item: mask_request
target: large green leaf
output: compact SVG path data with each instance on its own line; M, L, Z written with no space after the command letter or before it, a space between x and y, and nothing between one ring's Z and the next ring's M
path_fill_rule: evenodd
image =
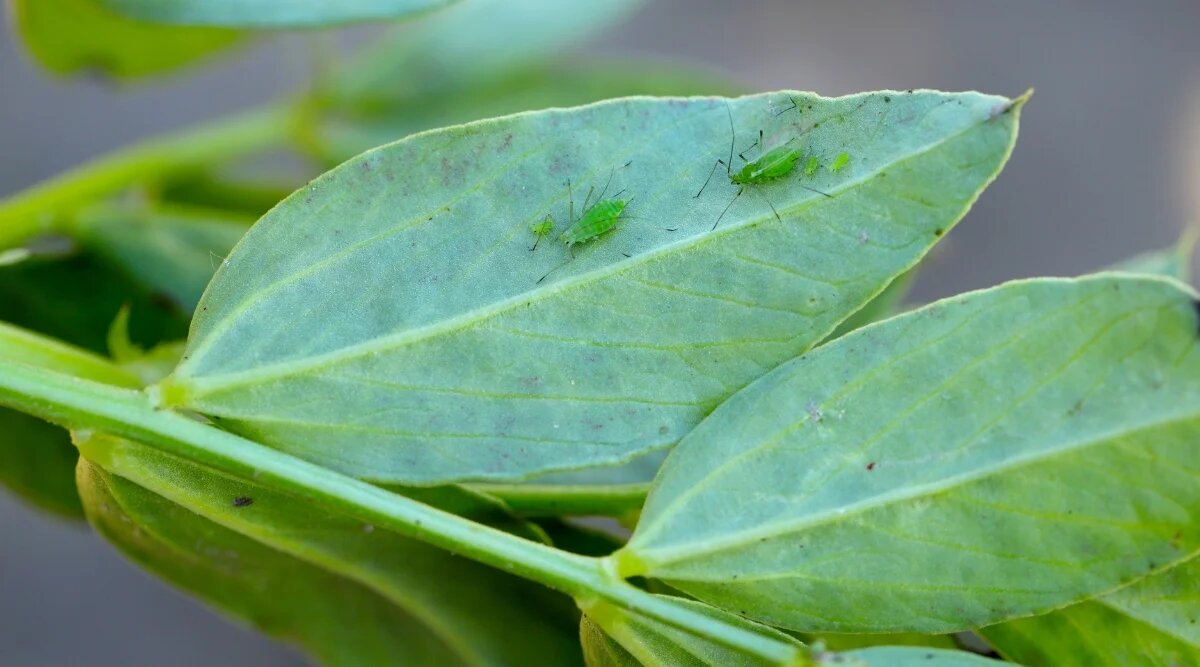
M95 208L79 216L72 230L80 242L97 256L123 271L140 284L167 296L184 312L192 312L216 268L246 231L251 221L237 215L224 212L181 209L157 211L134 211L116 208Z
M1200 436L1200 348L1194 295L1166 279L1104 274L1084 279L1025 281L957 297L855 332L783 365L725 403L676 448L658 477L631 543L615 557L622 572L657 577L697 597L775 625L815 632L949 632L1046 611L1109 590L1183 559L1200 549L1200 487L1196 462Z
M1200 559L1193 559L1187 563L1147 578L1111 594L1046 615L1023 619L985 628L978 631L1004 655L1029 667L1124 667L1128 665L1143 665L1147 667L1175 667L1200 664Z
M808 349L914 263L962 215L1003 164L1015 138L1018 102L978 94L888 93L827 99L804 93L775 93L742 98L630 98L572 109L522 114L424 133L364 154L323 176L280 204L254 226L214 276L194 321L184 362L158 389L165 405L193 409L261 442L362 478L424 484L466 479L517 479L537 472L612 464L672 445L723 399L780 362ZM722 175L697 199L715 158L726 153L730 140L728 109L747 140L760 127L772 142L796 136L815 155L844 150L857 156L848 169L800 180L797 175L752 187L712 229L736 191ZM529 225L551 213L563 224L569 212L566 179L574 181L580 206L588 187L603 188L611 174L610 196L623 189L634 200L616 231L578 249L573 261L564 245L549 239L532 253Z
M454 0L173 0L98 0L105 6L115 12L139 20L166 24L264 28L315 27L356 22L405 18L451 4Z
M137 77L171 70L229 45L239 39L241 33L225 29L162 27L125 18L101 6L102 0L12 0L16 27L30 52L43 66L56 73L96 72L119 78Z
M752 667L765 667L775 664L724 646L711 640L605 604L587 605L580 627L580 635L586 664L590 667ZM779 642L803 646L788 635L700 603L681 598L671 598L676 603Z
M485 83L529 67L541 65L552 53L578 46L590 35L606 29L641 4L641 0L576 0L568 3L557 0L467 0L397 29L396 34L383 39L346 65L320 92L327 102L343 107L375 108L400 105L416 107L427 97Z
M404 639L408 650L420 649L437 658L410 659L412 664L513 665L571 665L579 662L579 648L575 639L576 617L567 599L536 585L376 527L370 526L312 503L265 486L224 475L136 443L100 435L79 438L80 452L92 463L156 495L172 508L174 517L195 511L189 529L200 525L272 554L272 558L307 563L304 569L321 573L297 573L318 603L331 578L372 589L411 617L401 628L388 630ZM187 586L201 596L219 596L222 590L209 590L201 581ZM228 550L220 550L221 558L235 563L254 558L253 554L228 556ZM402 660L373 660L353 664L409 664ZM135 524L145 524L155 517L135 517ZM337 616L320 620L337 626ZM180 539L178 544L185 549L193 542ZM184 521L162 517L164 524ZM332 587L326 594L336 596L339 587Z

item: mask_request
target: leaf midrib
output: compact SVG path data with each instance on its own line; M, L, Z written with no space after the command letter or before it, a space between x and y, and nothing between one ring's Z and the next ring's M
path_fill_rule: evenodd
M668 254L709 243L749 227L773 220L774 213L766 213L724 227L714 232L704 233L662 246L628 260L617 262L571 277L534 291L516 295L428 325L413 328L328 352L299 359L268 364L261 367L204 377L172 376L175 383L187 387L189 396L196 396L258 383L324 367L410 345L452 330L462 328L525 305L546 300L584 284L598 281L620 273ZM862 178L844 183L842 187L830 189L832 193L840 194L868 182L884 171L922 157L955 140L986 125L992 119L984 118L900 158L887 163ZM800 214L810 207L822 205L827 198L811 195L782 210L788 213ZM975 189L976 197L991 179ZM893 274L893 278L910 268L902 267ZM975 197L969 197L963 208L969 208ZM871 300L869 296L862 300L862 305ZM822 338L818 336L813 339L814 344ZM1010 150L1014 131L1009 141ZM996 162L1003 162L1003 155Z

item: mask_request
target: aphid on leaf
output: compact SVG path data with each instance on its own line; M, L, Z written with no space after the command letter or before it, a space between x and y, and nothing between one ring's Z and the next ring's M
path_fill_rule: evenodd
M729 104L725 104L731 131L730 153L728 161L718 158L714 164L704 184L694 197L698 198L710 182L718 165L726 166L727 176L732 184L740 187L713 225L714 230L732 205L744 191L747 185L759 185L780 179L792 173L803 154L801 149L791 145L798 137L792 137L782 144L763 152L763 133L760 129L758 140L737 156L747 163L735 173L732 168L736 133ZM743 154L758 145L761 155L753 160L747 160ZM772 203L766 200L776 217L781 223L780 216ZM827 193L802 185L807 190L829 197Z
M810 156L806 162L804 170L804 176L812 176L819 170L820 166L818 158L815 156Z
M535 236L535 244L528 250L534 251L541 239L549 234L553 228L554 222L552 217L547 215L545 219L531 225L530 230Z
M838 173L848 165L850 160L850 155L846 152L841 152L836 157L830 167L830 171L833 173Z
M594 240L615 229L626 207L633 198L621 199L624 189L609 198L604 198L615 172L615 167L596 201L589 206L594 187L590 188L583 204L583 209L578 219L574 218L574 207L572 187L569 179L567 183L569 199L569 225L559 236L574 258L573 246ZM539 283L559 266L538 280ZM547 221L552 221L551 217L547 215Z
M254 502L253 498L245 496L240 496L233 499L232 504L235 507L241 508L242 507L246 507L253 504Z

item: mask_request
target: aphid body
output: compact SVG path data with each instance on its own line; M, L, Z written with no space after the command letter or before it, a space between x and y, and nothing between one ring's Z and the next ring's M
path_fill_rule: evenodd
M535 236L535 244L528 250L534 251L542 238L550 233L554 224L553 218L547 214L545 219L539 222L534 223L530 226L530 230Z
M614 229L629 200L624 200L617 198L612 198L599 201L584 212L577 221L560 235L560 239L569 247L592 240Z
M757 184L772 181L786 176L792 172L803 153L800 149L791 147L786 144L773 148L754 160L747 163L738 171L729 173L730 182L738 185Z

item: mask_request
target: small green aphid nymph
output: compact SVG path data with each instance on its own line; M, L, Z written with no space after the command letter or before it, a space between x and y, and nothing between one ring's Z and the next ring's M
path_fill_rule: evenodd
M535 242L529 250L534 251L541 239L549 234L553 228L554 222L552 217L548 215L544 220L532 224L530 230L535 236Z
M732 205L743 192L746 185L759 185L780 179L792 173L803 154L801 149L791 145L797 138L793 137L782 144L764 152L753 160L747 160L743 154L756 146L762 151L763 147L763 133L760 129L758 140L738 156L747 163L735 173L732 168L736 135L730 107L726 102L726 108L731 134L729 160L717 158L706 181L694 197L698 198L712 179L718 165L725 165L730 183L739 186L737 192L714 223L713 231ZM782 220L773 204L767 200L777 220ZM802 185L807 190L829 197L827 193ZM806 168L807 175L811 175Z
M841 152L836 157L830 167L830 171L834 173L838 173L848 165L850 160L850 155L846 152Z

